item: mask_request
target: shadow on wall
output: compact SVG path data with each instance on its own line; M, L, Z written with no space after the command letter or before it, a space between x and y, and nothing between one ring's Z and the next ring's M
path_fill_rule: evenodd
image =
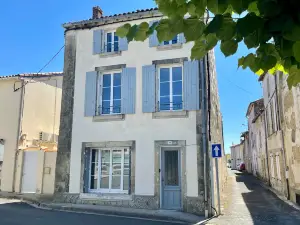
M283 201L278 198L275 194L268 190L262 187L257 179L251 175L243 173L236 173L236 181L240 183L244 183L245 187L241 194L249 212L251 214L252 220L254 225L283 224L300 225L300 212L295 209Z

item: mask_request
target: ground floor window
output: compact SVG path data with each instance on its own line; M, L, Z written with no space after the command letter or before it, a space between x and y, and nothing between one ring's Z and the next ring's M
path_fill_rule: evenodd
M130 181L129 183L130 175L130 152L129 148L107 148L103 149L91 149L90 156L90 165L89 188L89 192L114 193L128 193L129 189Z

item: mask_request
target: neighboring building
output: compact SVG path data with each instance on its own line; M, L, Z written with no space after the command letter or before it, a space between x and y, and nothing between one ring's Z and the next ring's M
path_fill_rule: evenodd
M248 173L252 173L252 154L250 148L250 146L249 141L250 143L249 135L249 131L246 131L241 134L241 139L243 140L244 144L243 149L243 153L244 159L243 159L245 164L245 168Z
M236 170L237 170L240 163L244 162L244 154L243 156L244 148L244 141L240 142L242 143L235 145L233 145L229 148L231 148L231 158L232 156L231 163L231 169Z
M39 163L43 156L27 151L28 150L57 151L57 139L59 128L61 101L62 72L58 73L20 74L0 77L0 143L3 154L1 158L3 160L1 182L1 191L8 192L37 193L35 192L53 193L54 185L54 181L52 178L52 185L46 182L42 185L40 179L36 176L42 176L44 172ZM56 163L51 161L52 165ZM52 172L54 178L54 169ZM37 171L41 172L37 175Z
M222 119L220 111L214 56L213 50L202 61L190 61L192 43L186 43L183 34L178 35L171 41L159 43L155 33L146 42L132 42L128 44L126 38L116 37L115 30L124 23L137 24L159 20L163 15L156 9L143 10L103 18L101 9L93 7L93 19L77 22L64 24L65 32L65 55L62 111L56 171L56 193L65 194L63 200L75 203L88 203L150 209L173 209L202 214L207 210L211 211L211 205L216 205L212 199L215 171L209 171L213 164L209 149L210 143L223 143L222 126ZM226 178L226 171L222 168L227 162L220 158L221 182ZM210 101L203 101L207 89L209 93Z

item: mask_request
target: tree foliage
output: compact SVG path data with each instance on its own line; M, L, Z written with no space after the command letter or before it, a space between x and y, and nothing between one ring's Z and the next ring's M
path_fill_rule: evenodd
M259 75L268 72L274 74L278 69L283 72L289 74L288 81L289 87L296 86L300 81L300 0L155 0L159 10L164 16L161 20L150 25L144 22L138 25L134 25L126 24L117 30L117 34L122 37L126 37L130 40L143 41L156 31L159 42L172 40L175 35L183 33L188 42L195 42L190 55L192 59L200 59L220 41L220 49L226 57L235 54L238 48L239 43L244 42L248 49L253 49L250 54L239 59L237 67L248 68Z

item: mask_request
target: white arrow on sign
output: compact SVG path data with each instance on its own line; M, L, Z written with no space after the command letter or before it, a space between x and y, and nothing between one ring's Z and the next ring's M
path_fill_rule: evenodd
M215 153L215 156L219 157L218 156L220 155L218 154L220 149L219 149L217 145L216 145L214 149Z

